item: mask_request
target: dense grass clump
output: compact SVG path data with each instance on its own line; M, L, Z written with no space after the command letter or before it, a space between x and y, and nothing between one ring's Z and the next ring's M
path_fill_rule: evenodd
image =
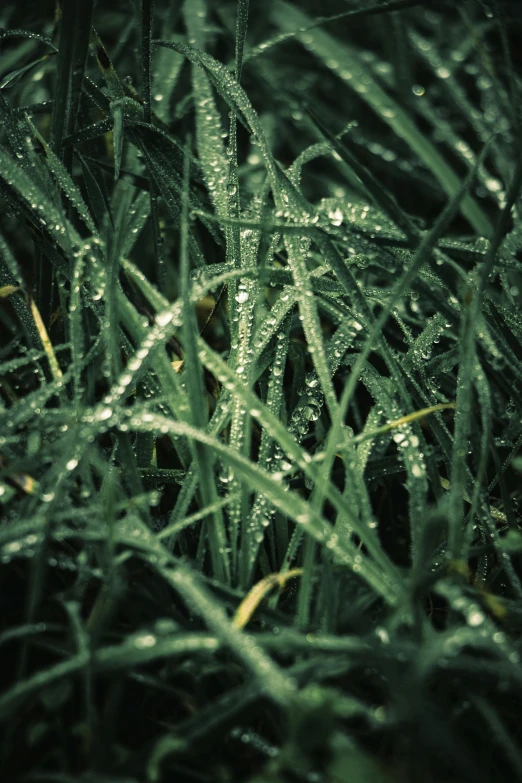
M2 781L77 783L456 783L522 780L520 713L522 601L520 482L522 467L522 176L521 51L522 15L517 3L497 0L262 0L214 0L54 3L5 2L0 9L0 586L0 705Z

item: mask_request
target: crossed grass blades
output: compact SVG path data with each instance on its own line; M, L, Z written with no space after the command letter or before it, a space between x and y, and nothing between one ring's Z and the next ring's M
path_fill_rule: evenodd
M0 552L2 770L6 780L69 782L245 781L249 783L522 780L520 630L522 619L520 484L522 432L521 208L520 20L516 2L296 2L196 0L109 4L81 3L4 4L0 13L0 303L1 307Z

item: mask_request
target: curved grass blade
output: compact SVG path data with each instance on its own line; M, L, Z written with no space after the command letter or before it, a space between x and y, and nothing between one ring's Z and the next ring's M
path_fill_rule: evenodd
M334 533L334 528L313 510L296 493L288 491L264 470L248 460L236 451L215 438L182 422L175 422L159 415L147 413L145 417L141 414L132 412L131 416L125 419L127 425L138 431L163 430L199 441L213 448L217 455L252 482L252 486L267 495L271 503L301 526L320 543L327 545L332 554L340 563L350 567L356 566L355 571L380 595L391 605L395 605L401 598L403 590L394 568L383 553L379 544L373 541L374 532L369 529L361 530L361 536L366 542L375 563L368 557L363 557L354 544L343 540ZM316 472L312 464L305 461L306 470L316 479ZM328 496L337 502L336 494L331 488ZM266 423L268 415L266 411L263 417Z

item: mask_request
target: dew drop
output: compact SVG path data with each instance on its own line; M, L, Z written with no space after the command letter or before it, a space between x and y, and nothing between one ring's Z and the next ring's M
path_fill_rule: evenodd
M171 311L167 310L156 314L155 321L159 326L163 327L172 321L173 315Z
M156 643L156 637L151 634L146 634L136 637L134 640L134 646L140 649L144 649L153 647Z
M309 421L316 421L320 415L320 411L318 407L314 405L308 404L303 409L303 416Z
M239 290L235 297L235 299L238 303L242 304L248 301L249 297L249 293L246 289L243 289Z

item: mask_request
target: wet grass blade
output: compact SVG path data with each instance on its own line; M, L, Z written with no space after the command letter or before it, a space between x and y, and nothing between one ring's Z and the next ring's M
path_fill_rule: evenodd
M60 7L59 35L55 94L53 107L52 146L58 157L62 157L62 146L64 138L74 132L89 47L94 6L93 0L86 0L78 4L62 3ZM66 164L70 168L70 158Z
M184 374L190 407L190 424L204 431L207 424L207 402L203 385L202 370L196 337L198 330L195 312L191 299L190 272L188 251L189 211L189 181L190 167L189 146L187 145L184 162L182 215L181 222L180 266L182 310L182 336L184 348ZM230 581L230 568L227 552L228 545L221 508L217 508L206 524L213 567L216 577L227 583ZM212 452L201 443L194 443L194 455L200 476L200 488L204 506L215 506L217 499L216 486L214 478Z

